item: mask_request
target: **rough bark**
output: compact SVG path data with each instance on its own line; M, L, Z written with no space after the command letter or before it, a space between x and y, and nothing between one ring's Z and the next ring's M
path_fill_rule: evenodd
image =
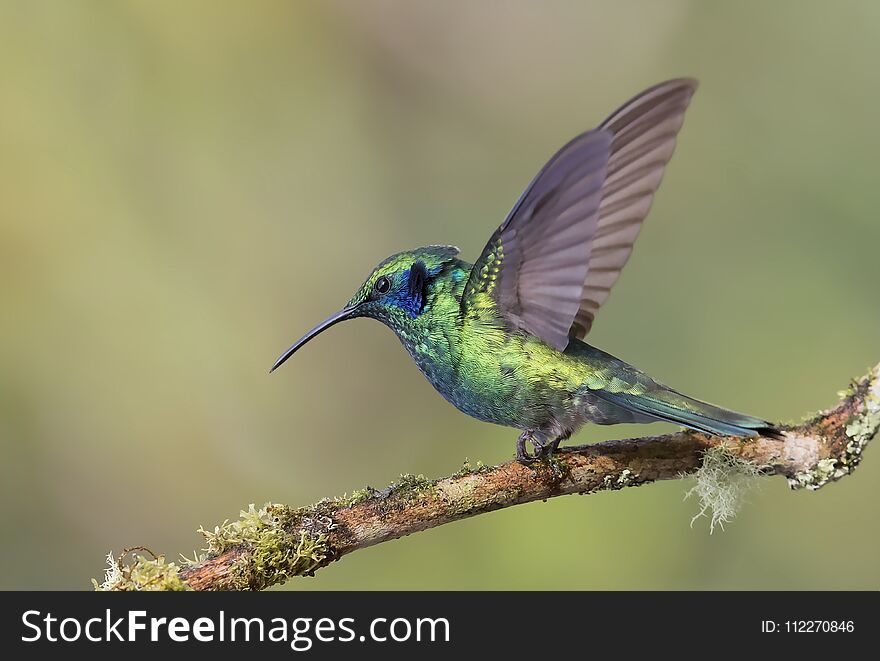
M161 564L167 584L154 580L150 587L203 590L262 589L300 575L308 575L354 551L481 513L573 493L583 494L643 485L657 480L678 479L698 472L710 454L722 452L734 469L738 463L761 475L785 475L791 487L817 489L852 472L861 459L863 449L880 427L880 365L848 388L837 405L796 426L784 427L783 439L720 437L689 431L562 449L553 459L528 466L510 462L491 467L466 465L458 473L436 481L410 475L380 491L368 489L345 498L327 500L301 509L275 504L243 512L240 520L203 532L209 545L203 556L181 566ZM157 561L137 558L128 566L117 560L115 574L102 586L111 589L138 589L139 572L155 576L149 565Z

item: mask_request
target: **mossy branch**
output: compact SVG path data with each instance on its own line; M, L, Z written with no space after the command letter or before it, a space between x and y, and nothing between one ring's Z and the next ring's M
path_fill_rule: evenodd
M714 477L720 469L741 467L744 474L784 475L792 488L817 489L852 472L861 459L863 449L880 428L880 364L841 395L838 405L796 426L785 427L784 439L719 437L688 431L563 449L550 460L528 467L512 462L491 467L465 465L457 474L432 481L420 476L408 476L380 491L367 488L349 497L323 501L308 507L294 508L283 505L250 506L237 521L201 531L208 543L203 555L179 564L138 556L128 562L112 557L103 589L261 590L296 576L308 575L356 550L486 512L567 494L613 490L696 474L705 509L719 488ZM726 514L716 512L712 522L724 522ZM730 493L722 489L718 502L725 502Z

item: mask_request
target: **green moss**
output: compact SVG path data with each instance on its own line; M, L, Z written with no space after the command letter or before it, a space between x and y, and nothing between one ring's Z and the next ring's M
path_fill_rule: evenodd
M278 528L267 528L232 565L233 585L238 590L262 590L270 586L284 582L292 577L309 575L325 564L331 554L327 535L323 533L316 535L301 529L297 537Z
M339 506L332 501L322 501L308 508L293 509L283 505L267 504L258 509L252 503L247 510L241 511L239 520L232 522L227 521L211 530L200 529L207 543L205 554L209 557L218 555L232 549L240 549L240 554L232 566L232 587L241 590L260 590L295 576L309 575L334 558L329 543L329 534L336 526L328 513Z
M376 497L379 495L379 491L367 485L365 488L353 491L351 496L342 499L342 504L348 507L352 507L359 504Z
M480 463L477 468L471 467L469 471L465 468L449 478L444 479L432 485L432 495L443 503L447 516L457 516L467 514L472 514L481 510L491 508L493 502L507 502L521 494L521 488L515 489L498 490L491 494L482 489L479 500L476 494L485 483L479 474L491 470Z
M553 473L553 478L557 484L571 479L571 465L558 454L553 454L546 457L543 462L536 462L535 466L546 464L550 468Z
M375 494L377 513L383 514L404 509L408 504L436 495L436 482L428 479L423 475L401 474L399 479L381 491Z
M460 469L451 475L452 478L461 478L470 475L482 473L491 469L480 461L473 464L466 458Z
M204 550L208 556L216 556L232 548L245 544L257 544L262 537L274 529L280 529L292 523L296 519L300 517L300 512L283 505L268 503L259 509L255 508L254 504L249 505L249 510L241 510L239 520L231 522L227 520L212 531L206 530L200 527L198 531L206 540L207 546Z
M431 495L435 486L435 482L427 478L423 475L401 474L399 479L390 485L388 491L390 495L408 500L414 499L424 495Z
M172 562L166 562L165 557L161 555L155 556L148 549L139 549L126 550L119 558L114 557L112 552L107 555L108 568L105 572L105 581L100 585L94 578L92 582L96 591L182 591L190 589L179 577L180 567ZM154 556L151 560L143 555L132 555L130 563L124 560L134 550L144 550Z

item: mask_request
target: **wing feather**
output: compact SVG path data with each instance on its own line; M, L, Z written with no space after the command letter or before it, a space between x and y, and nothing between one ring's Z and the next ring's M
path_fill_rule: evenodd
M571 336L582 340L590 330L597 311L607 299L611 289L628 260L643 223L652 206L654 195L662 180L666 165L673 154L677 134L683 123L684 115L698 84L693 79L682 79L661 84L636 97L608 118L601 126L613 132L612 154L609 160L590 263L578 311L571 327ZM598 271L593 264L601 265Z
M461 301L464 313L473 313L490 301L512 326L532 334L562 351L572 337L583 338L590 329L595 313L605 300L625 265L675 146L675 139L697 81L682 79L665 82L642 93L610 115L599 127L576 137L556 153L532 181L484 249L471 272Z

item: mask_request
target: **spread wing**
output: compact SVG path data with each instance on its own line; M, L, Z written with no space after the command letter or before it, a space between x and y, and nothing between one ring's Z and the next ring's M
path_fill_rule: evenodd
M487 305L496 305L508 322L562 351L572 337L583 338L590 329L596 311L604 302L628 258L675 145L675 139L697 82L690 79L677 79L652 87L625 104L595 129L578 136L557 152L535 177L493 236L472 269L461 301L465 314Z

